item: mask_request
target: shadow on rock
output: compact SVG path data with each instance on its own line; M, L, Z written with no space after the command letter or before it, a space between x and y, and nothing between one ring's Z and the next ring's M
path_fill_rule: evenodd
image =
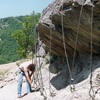
M82 55L78 55L75 60L75 63L73 68L71 67L72 65L72 58L69 58L69 63L72 77L74 80L72 84L76 84L83 81L84 80L88 78L91 73L91 68L92 67L92 71L95 71L99 66L100 68L99 64L100 66L100 58L99 56L95 56L93 57L92 66L91 65L90 67L90 55L84 55L80 54ZM60 60L56 59L55 62L50 65L49 68L51 71L52 73L53 71L55 75L56 73L57 75L50 80L51 84L58 90L62 89L68 86L69 85L70 85L71 80L67 64L66 65L66 60L61 61L61 58ZM57 64L57 62L60 63L62 64ZM60 69L59 71L57 70ZM57 73L54 72L59 72ZM96 74L98 74L97 72Z

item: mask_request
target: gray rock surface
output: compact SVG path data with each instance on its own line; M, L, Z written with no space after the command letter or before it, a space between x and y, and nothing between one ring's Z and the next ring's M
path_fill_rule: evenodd
M91 22L93 26L92 29L93 36L92 34L93 41L92 42L93 50L93 54L100 54L100 26L99 28L100 24L100 1L98 0L94 0L94 3L92 3L94 7L93 8L93 22L91 21L92 7L88 2L92 0L86 0L84 7L83 5L82 13L80 13L81 11L82 5L80 4L84 1L82 0L54 0L47 8L43 10L41 18L37 26L37 31L38 31L40 35L39 35L41 39L46 46L45 50L51 51L52 55L53 54L59 56L65 56L65 51L64 47L63 34L64 34L66 50L68 54L69 55L73 55L73 54L75 47L77 34L78 34L76 50L78 52L89 54L90 53L91 41ZM51 50L50 49L50 39L51 41Z

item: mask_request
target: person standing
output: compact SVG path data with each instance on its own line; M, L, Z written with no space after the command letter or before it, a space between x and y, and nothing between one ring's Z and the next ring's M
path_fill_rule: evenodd
M32 84L31 80L31 76L34 74L35 70L35 64L31 63L33 64L30 64L26 62L27 63L24 63L19 66L18 73L18 80L17 93L17 98L21 98L22 96L21 97L22 87L23 78L25 75L26 80L27 92L28 93L30 93L32 88L34 88L34 86ZM17 63L17 65L18 65L18 64Z

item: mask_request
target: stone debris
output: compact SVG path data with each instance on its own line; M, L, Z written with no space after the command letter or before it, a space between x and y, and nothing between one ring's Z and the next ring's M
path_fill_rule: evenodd
M84 58L82 59L77 58L77 59L76 63L78 61L77 65L76 65L73 73L74 77L74 82L72 85L74 84L75 86L75 91L71 92L70 88L68 70L66 70L66 63L61 61L63 60L57 58L51 65L47 64L43 66L41 71L42 73L43 84L44 88L43 91L44 97L42 94L42 89L40 85L39 86L37 78L35 75L35 81L33 79L33 83L36 88L32 91L35 91L29 94L26 94L26 84L24 81L23 86L22 92L23 98L22 96L21 100L56 100L92 100L89 94L89 90L92 97L93 95L91 90L90 92L90 77L91 73L89 67L91 66L89 66L85 56L83 57L82 55L80 56ZM18 67L17 69L15 65L15 67L8 72L7 72L5 76L6 78L2 81L0 81L0 100L18 100L17 97L17 73ZM99 81L100 69L99 65L100 65L99 57L96 57L94 61L93 62L93 75L92 79L93 85L93 90L95 94L95 100L100 100L100 85ZM50 83L49 80L49 70L54 73L51 73L50 74ZM51 83L51 94L49 91L49 86ZM58 72L58 68L59 69L59 73L55 73L56 71L56 67ZM52 66L54 66L55 67L55 71L53 71ZM59 66L59 63L61 62L63 63ZM78 65L80 65L81 69L80 70ZM37 73L33 74L36 75L36 74ZM37 82L37 85L36 83L34 82ZM49 68L50 67L51 67L51 69ZM56 60L56 64L55 62ZM58 65L57 63L58 61ZM83 61L83 65L82 63ZM40 91L41 89L41 93ZM80 63L82 64L79 64Z

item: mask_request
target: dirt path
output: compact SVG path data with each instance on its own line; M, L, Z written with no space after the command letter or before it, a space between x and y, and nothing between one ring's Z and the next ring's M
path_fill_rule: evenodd
M5 72L12 68L16 66L16 62L11 63L5 64L0 65L0 72Z

